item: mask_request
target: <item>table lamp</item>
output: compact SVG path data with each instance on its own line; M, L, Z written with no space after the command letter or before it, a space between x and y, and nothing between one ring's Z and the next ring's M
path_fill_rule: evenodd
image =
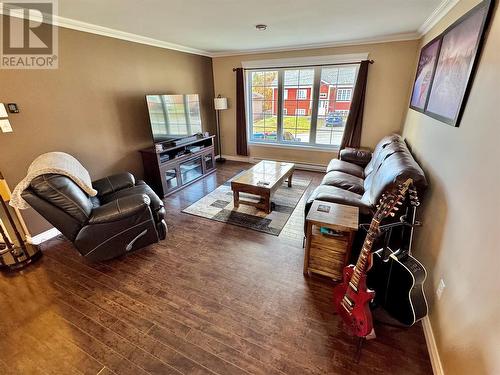
M228 109L228 103L227 98L223 97L219 94L214 100L214 105L216 112L217 137L217 141L219 157L216 161L220 163L222 163L226 161L222 156L221 140L220 121L220 116L219 111Z

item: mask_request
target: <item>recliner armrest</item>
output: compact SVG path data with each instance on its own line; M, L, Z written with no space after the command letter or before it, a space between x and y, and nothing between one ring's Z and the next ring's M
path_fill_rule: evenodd
M372 157L372 152L367 149L350 148L346 148L341 150L339 156L340 160L356 164L360 166L365 167L370 161Z
M92 182L93 188L98 191L98 196L103 196L123 189L128 188L135 186L135 179L133 175L129 172L125 172L103 178Z
M144 212L144 210L149 209L150 202L150 198L146 194L133 195L120 198L96 208L92 212L88 225L106 223L123 220L124 219Z

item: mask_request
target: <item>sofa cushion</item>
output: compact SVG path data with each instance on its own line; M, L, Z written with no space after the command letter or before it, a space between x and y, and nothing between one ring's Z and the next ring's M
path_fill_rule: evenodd
M383 161L378 169L365 179L365 192L362 199L366 204L376 204L383 192L396 183L403 182L408 178L412 178L415 186L420 192L424 191L427 186L427 182L424 173L412 156L409 151L404 152L394 152L389 154Z
M372 153L371 150L367 149L355 148L347 147L339 151L339 159L345 161L361 166L363 169L368 164L372 157Z
M401 144L405 145L403 138L397 134L393 134L383 138L375 147L372 155L372 159L370 161L366 166L364 172L365 177L375 170L376 170L379 165L380 161L384 156L382 155L382 151L390 145L395 143L397 144Z
M368 215L372 214L371 206L367 204L361 200L362 196L359 194L333 186L324 185L320 185L312 192L307 201L306 206L306 212L314 200L318 200L342 204L359 207L361 215Z
M396 152L408 152L407 145L403 142L394 142L389 144L388 144L383 148L372 158L371 165L366 167L364 172L366 177L370 175L374 172L378 170L385 159L389 156Z
M343 172L337 171L331 171L325 175L322 181L322 185L326 185L333 186L349 191L359 194L363 194L364 190L363 185L364 181L363 179Z
M346 173L360 178L364 178L364 170L361 166L351 163L337 159L332 159L328 165L326 172L337 171Z
M396 142L386 146L382 151L378 154L376 162L374 164L374 169L372 173L366 175L364 183L364 187L365 191L369 190L377 173L382 167L385 162L393 155L397 153L405 154L404 153L410 154L407 147L405 143Z

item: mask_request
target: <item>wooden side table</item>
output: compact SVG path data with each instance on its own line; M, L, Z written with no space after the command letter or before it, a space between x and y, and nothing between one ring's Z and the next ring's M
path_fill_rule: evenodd
M306 240L304 262L304 275L311 273L316 273L325 276L330 277L335 280L341 280L343 269L349 260L353 239L358 227L358 221L359 209L356 207L333 203L326 202L315 200L306 218ZM331 229L337 232L334 235L324 234L319 230L323 227Z

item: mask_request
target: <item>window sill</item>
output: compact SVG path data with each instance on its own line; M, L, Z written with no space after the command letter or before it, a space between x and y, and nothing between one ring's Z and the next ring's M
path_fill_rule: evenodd
M248 144L250 146L263 147L278 148L289 149L309 151L332 152L339 152L339 146L323 146L311 145L289 144L282 144L278 143L249 141Z

